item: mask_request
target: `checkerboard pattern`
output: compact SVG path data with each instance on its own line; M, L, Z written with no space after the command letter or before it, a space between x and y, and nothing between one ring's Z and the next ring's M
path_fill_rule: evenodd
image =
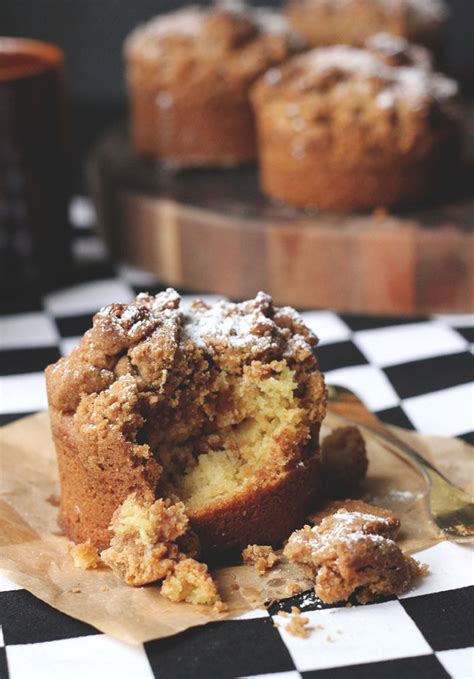
M309 593L273 605L268 611L255 611L236 620L212 623L170 638L132 647L119 642L51 608L5 578L0 578L0 679L110 679L266 677L270 679L324 678L415 677L471 679L474 675L474 547L443 543L421 553L418 558L430 565L430 574L415 590L395 599L364 606L325 606ZM473 373L474 317L466 315L407 318L337 314L327 310L304 311L304 318L320 337L318 356L328 381L354 389L383 421L424 432L459 437L474 444L474 404ZM36 298L32 294L0 319L0 424L46 408L43 367L69 352L90 324L92 314L105 303L130 301L138 291L156 292L163 288L147 273L112 263L90 227L95 219L88 200L76 199L71 207L75 230L74 251L77 264L73 286ZM315 629L308 640L287 635L281 617L274 627L279 609L289 610L292 604L301 607Z

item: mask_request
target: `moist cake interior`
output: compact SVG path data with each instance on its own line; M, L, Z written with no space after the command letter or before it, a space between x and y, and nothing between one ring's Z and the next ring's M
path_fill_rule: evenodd
M158 409L149 420L142 435L163 469L159 484L164 496L180 499L192 511L215 500L221 501L237 492L262 481L268 481L268 476L285 465L285 447L292 450L309 435L309 428L305 424L305 412L298 396L298 384L295 374L284 360L265 364L258 362L245 366L241 375L219 370L210 385L206 385L200 393L193 390L191 402L184 404L187 400L183 394L178 408L168 403Z

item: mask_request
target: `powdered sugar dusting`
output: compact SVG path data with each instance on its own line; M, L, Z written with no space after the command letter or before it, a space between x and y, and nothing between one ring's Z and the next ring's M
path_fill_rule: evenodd
M293 308L287 307L274 307L271 297L263 293L258 293L255 298L239 304L221 300L211 304L196 299L185 311L181 307L181 298L175 290L170 288L154 296L140 292L134 303L127 305L110 305L101 309L95 316L95 323L105 322L120 336L128 335L134 342L143 340L152 333L170 337L177 343L192 343L202 350L212 355L228 349L244 351L248 355L257 357L264 354L279 355L287 359L301 361L313 356L313 347L318 340Z
M456 96L459 87L455 81L438 73L433 73L424 66L390 66L379 59L376 55L369 51L348 46L338 45L330 47L314 49L297 59L302 69L296 73L295 83L297 88L308 91L327 87L328 80L334 75L332 87L357 87L368 80L380 83L380 92L375 95L381 108L392 106L395 101L400 100L415 108L428 98L433 98L439 101L449 100ZM347 76L341 79L338 74Z
M341 509L334 514L327 517L319 524L310 529L307 526L304 530L297 531L290 536L289 544L300 544L309 547L313 557L342 542L348 546L357 543L362 540L373 543L381 544L385 542L394 542L388 536L392 529L391 521L387 518L357 511L349 511Z

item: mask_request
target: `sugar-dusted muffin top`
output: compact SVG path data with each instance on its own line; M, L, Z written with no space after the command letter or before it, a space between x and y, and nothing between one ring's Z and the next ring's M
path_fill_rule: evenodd
M411 43L404 38L399 36L384 32L379 32L369 37L365 42L364 47L384 63L390 66L415 66L428 70L432 70L433 65L432 58L430 51L422 46Z
M149 68L149 75L152 80L170 84L185 80L199 81L217 73L221 80L233 79L239 82L250 82L272 64L280 63L290 54L301 48L302 38L297 35L283 15L269 8L252 8L237 0L219 3L209 8L192 5L171 13L158 16L135 29L128 37L125 46L125 56L129 65L140 65L141 69Z
M338 21L341 32L353 37L360 36L366 36L369 29L374 29L390 28L411 39L421 39L426 38L437 33L447 16L447 7L444 0L290 0L288 4L289 15L293 10L302 12L313 13L316 19L321 20L325 17L336 26ZM361 24L357 26L349 26L345 21L346 16L358 16ZM326 36L325 27L321 27L321 35Z
M291 369L318 372L317 362L314 353L317 338L292 308L274 306L271 297L264 293L258 293L254 299L239 304L220 300L211 305L197 299L186 309L182 308L180 296L172 288L155 296L142 293L130 304L114 304L104 307L94 316L92 329L88 330L72 353L47 369L49 404L64 412L74 412L84 395L102 392L121 378L128 377L143 391L153 390L161 398L177 398L175 391L177 385L189 384L192 390L198 386L193 380L193 372L206 380L217 371L224 370L230 374L241 374L244 367L255 361L265 364L284 360Z
M362 153L373 158L404 154L414 157L424 154L443 134L456 128L458 111L456 103L458 89L456 81L430 70L424 51L413 48L404 41L384 34L371 39L365 49L339 45L315 49L293 58L281 67L270 69L255 85L252 92L253 103L260 115L272 120L281 133L294 136L294 157L299 153L304 154L306 145L332 153L346 160L359 159Z

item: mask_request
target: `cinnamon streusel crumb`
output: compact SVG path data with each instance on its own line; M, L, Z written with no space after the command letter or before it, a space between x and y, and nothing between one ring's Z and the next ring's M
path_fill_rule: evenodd
M305 616L301 616L300 610L296 607L291 607L291 616L283 615L285 611L280 611L278 615L282 617L291 617L288 623L285 627L285 631L293 636L303 638L308 638L311 634L313 627L309 626L309 618Z
M411 557L404 554L392 539L398 528L390 518L362 512L341 509L325 518L315 527L306 526L292 534L284 551L285 556L301 567L304 573L314 581L316 594L324 603L332 603L346 600L354 593L359 603L366 603L380 596L398 594L406 590L415 578L425 574L427 569Z
M279 559L278 555L274 552L271 546L261 545L248 545L248 547L242 551L242 557L245 563L253 563L257 571L262 575L268 570L272 568L278 561Z

